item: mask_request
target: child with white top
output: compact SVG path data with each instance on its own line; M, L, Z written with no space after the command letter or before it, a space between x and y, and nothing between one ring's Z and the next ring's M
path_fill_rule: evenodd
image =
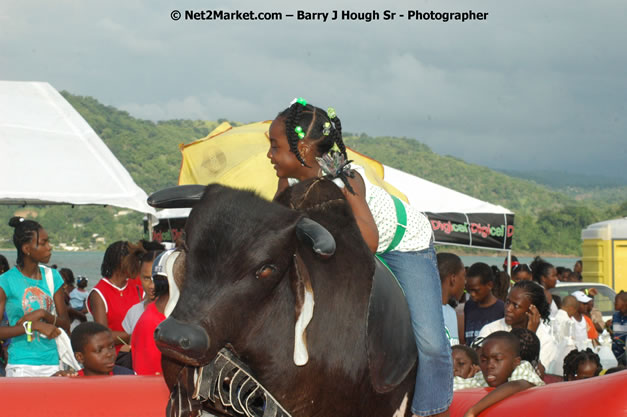
M274 167L279 180L277 194L289 186L291 182L328 175L333 176L351 207L356 221L365 242L373 253L378 253L385 261L396 276L407 298L420 361L418 368L412 411L421 416L445 416L452 401L452 370L451 348L445 335L441 301L441 289L433 243L433 234L429 221L425 215L369 181L362 168L356 165L348 166L346 149L342 139L340 119L331 107L326 111L308 104L303 98L295 100L274 119L269 130L270 148L267 155Z

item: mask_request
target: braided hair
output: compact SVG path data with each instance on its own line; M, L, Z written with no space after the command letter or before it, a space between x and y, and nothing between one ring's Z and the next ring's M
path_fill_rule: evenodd
M548 277L550 274L550 270L555 267L541 258L541 257L537 256L533 261L530 266L532 274L532 279L539 284L542 285L542 277Z
M117 241L112 244L106 249L101 266L101 275L106 278L111 278L115 272L120 271L129 276L133 277L138 274L141 263L140 258L145 251L141 244L135 245L126 241Z
M550 311L550 306L547 301L544 291L543 287L534 281L520 281L512 287L512 290L517 289L521 289L529 298L531 303L537 308L540 315L544 322L547 323L549 319Z
M309 138L316 146L318 154L322 155L326 153L336 144L345 159L348 159L345 145L342 138L342 128L340 118L333 113L334 117L330 118L328 112L322 109L309 104L304 105L299 102L295 102L286 109L279 113L277 117L285 118L285 129L288 142L291 151L303 166L307 166L298 149L298 144L300 139L295 128L300 127L307 138ZM330 127L328 134L325 136L325 123L329 123Z
M0 254L0 275L9 270L10 268L8 260L4 256Z
M68 268L60 268L59 272L63 279L66 285L69 285L74 286L75 284L75 277L72 270Z
M587 362L593 362L597 365L597 369L594 375L599 375L602 369L599 356L591 349L587 348L588 349L579 351L576 349L572 350L564 359L563 365L564 381L570 381L574 380L578 372L578 369L581 364Z
M518 264L512 268L512 278L518 274L518 273L525 272L531 274L529 275L533 275L531 270L527 264Z
M13 242L17 250L17 257L16 264L22 268L24 265L24 254L22 248L23 245L32 242L34 239L39 240L39 231L44 228L37 222L32 220L27 220L21 217L15 216L9 220L8 226L14 227Z
M535 333L527 329L523 328L512 328L510 332L519 338L520 342L520 355L521 359L529 362L533 365L536 366L539 360L540 348L540 343L539 339Z

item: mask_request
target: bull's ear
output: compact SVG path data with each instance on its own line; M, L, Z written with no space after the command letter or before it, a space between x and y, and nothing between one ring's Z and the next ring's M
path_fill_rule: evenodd
M309 358L307 346L306 328L313 316L314 304L314 295L308 270L306 266L298 253L293 256L293 266L291 270L291 284L295 302L295 317L294 352L293 361L298 366L302 366L306 364Z
M296 226L296 234L300 242L311 247L315 253L324 258L328 258L334 254L336 248L336 244L334 239L330 232L318 223L308 218L304 218L300 219Z

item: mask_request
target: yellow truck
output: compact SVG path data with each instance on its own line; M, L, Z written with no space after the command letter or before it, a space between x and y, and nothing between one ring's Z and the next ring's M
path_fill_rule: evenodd
M582 260L583 264L583 281L592 282L598 282L612 287L617 293L623 290L627 290L627 216L626 218L605 221L593 224L582 230L583 250Z

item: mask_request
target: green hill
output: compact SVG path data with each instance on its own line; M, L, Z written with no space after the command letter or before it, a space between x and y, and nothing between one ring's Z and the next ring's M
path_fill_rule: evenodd
M482 166L470 164L450 156L444 156L434 153L425 145L413 139L381 137L373 138L365 136L348 136L344 139L347 145L378 160L383 163L433 182L491 203L501 205L517 213L536 214L543 210L559 208L568 203L575 203L572 199L560 193L547 190L547 188L531 182L511 177Z
M481 166L470 164L453 157L436 154L417 140L405 138L357 136L348 134L345 138L347 145L386 164L485 201L506 207L516 213L514 247L517 252L576 255L580 253L580 229L593 222L627 214L627 201L608 196L601 200L590 199L582 202L565 193L553 190L532 181L513 177ZM177 146L205 136L222 121L176 120L153 122L134 118L126 112L102 104L90 97L82 97L63 92L64 96L80 113L128 170L138 185L148 193L177 184L181 155ZM49 231L56 243L62 242L84 248L100 249L117 239L140 239L143 235L141 215L110 207L51 207L27 207L27 216L35 216ZM0 236L6 237L0 246L10 248L10 229L3 220L0 224ZM0 207L0 218L7 219L16 211L16 207Z
M576 200L596 206L600 205L609 205L623 202L627 197L627 182L625 179L574 173L569 173L553 171L546 171L540 170L531 172L510 170L502 170L501 172L513 177L525 179L547 187L552 190L560 192Z

